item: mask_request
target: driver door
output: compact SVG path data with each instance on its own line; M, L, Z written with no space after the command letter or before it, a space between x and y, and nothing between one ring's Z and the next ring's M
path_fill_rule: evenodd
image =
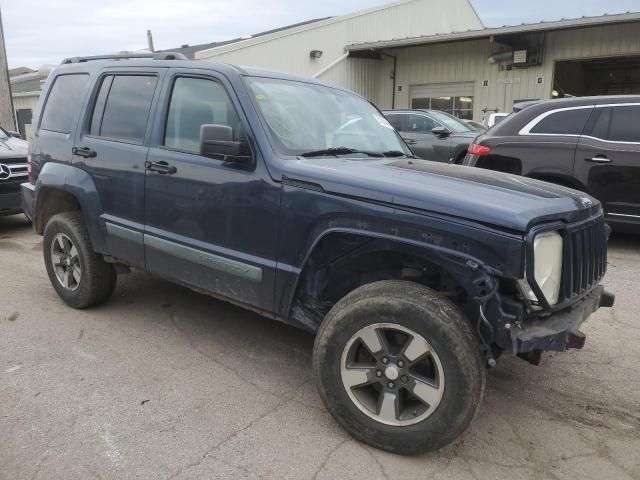
M278 216L281 190L270 178L233 90L224 77L196 70L171 69L163 86L162 100L155 118L154 135L146 164L145 207L146 224L144 238L146 265L149 271L164 277L265 310L273 309ZM200 128L204 123L231 126L235 138L244 135L252 149L252 162L244 164L229 162L200 155Z
M405 130L402 135L405 140L417 156L421 158L445 163L449 161L451 148L451 140L449 135L445 136L439 136L432 133L433 128L443 126L425 114L408 114Z

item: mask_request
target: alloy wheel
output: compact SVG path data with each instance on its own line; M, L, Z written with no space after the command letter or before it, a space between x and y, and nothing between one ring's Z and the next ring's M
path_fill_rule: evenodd
M74 291L79 289L82 273L78 251L72 240L65 233L57 233L53 238L51 244L51 262L57 279L62 286L69 290Z
M427 418L436 410L443 396L445 385L443 368L437 354L423 336L405 327L391 323L380 323L364 327L351 337L344 350L341 361L341 379L347 393L357 408L367 416L383 424L395 426L403 426L415 424Z

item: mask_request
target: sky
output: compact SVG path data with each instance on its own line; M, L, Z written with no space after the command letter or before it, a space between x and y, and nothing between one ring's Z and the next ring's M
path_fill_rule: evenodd
M314 18L340 15L387 3L391 0L126 0L0 0L0 8L4 30L9 68L21 66L36 68L44 64L58 64L64 57L102 54L146 48L146 29L152 29L156 49L167 49L186 44L199 44L235 38ZM485 26L499 26L595 15L640 11L640 0L535 0L471 0Z

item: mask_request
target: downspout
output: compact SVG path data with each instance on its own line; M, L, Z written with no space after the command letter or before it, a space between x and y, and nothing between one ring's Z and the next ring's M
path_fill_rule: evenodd
M396 109L395 108L396 87L397 65L397 56L391 55L386 53L380 52L380 56L385 56L393 59L393 81L392 102L392 110Z
M344 60L349 56L349 51L347 51L347 52L336 59L330 63L314 74L313 73L312 78L317 78L338 64Z

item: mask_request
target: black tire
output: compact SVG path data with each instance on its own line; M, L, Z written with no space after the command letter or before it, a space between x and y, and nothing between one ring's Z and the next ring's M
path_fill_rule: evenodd
M70 306L79 309L85 309L102 303L110 298L115 288L117 280L117 273L113 265L105 262L102 256L94 252L87 229L82 219L80 212L74 211L57 214L52 217L46 225L44 234L43 249L45 264L50 281L57 293L64 302ZM65 287L58 278L52 259L52 244L58 234L63 234L69 238L77 250L77 261L82 273L80 280L74 290Z
M457 307L445 297L426 287L411 282L391 280L373 283L358 288L339 301L327 315L316 337L313 355L313 366L320 394L328 410L342 427L358 440L378 448L400 454L416 454L441 448L458 438L467 428L477 413L484 393L486 372L480 351L480 344L468 321ZM341 378L342 355L351 338L364 327L383 323L393 323L417 333L423 337L437 354L444 374L444 389L440 402L432 413L418 423L400 426L381 423L363 413L350 397Z

